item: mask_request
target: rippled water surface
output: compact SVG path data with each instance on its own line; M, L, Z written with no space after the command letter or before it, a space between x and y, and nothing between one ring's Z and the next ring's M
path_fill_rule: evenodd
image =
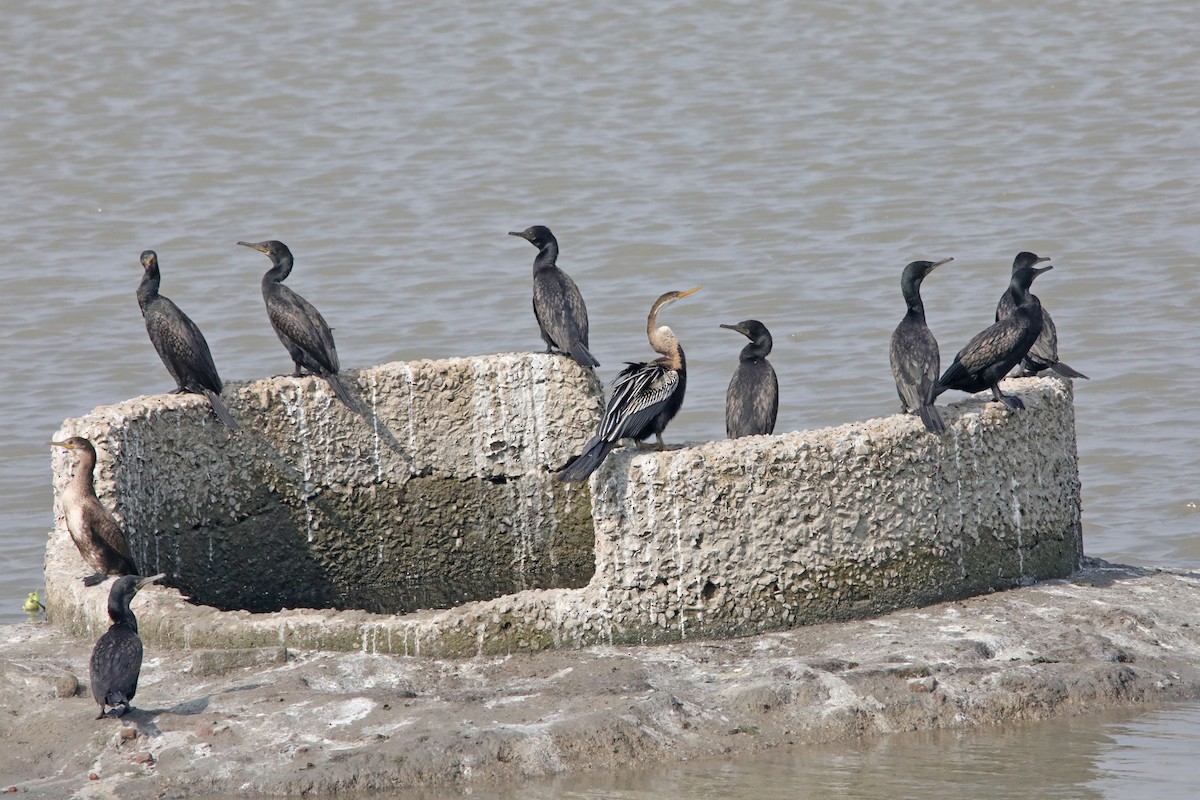
M405 792L405 800L447 800L468 795L473 800L656 800L660 798L786 800L941 800L1118 800L1192 800L1197 796L1194 763L1200 740L1200 705L1192 703L1135 714L1126 710L1033 724L1025 723L968 731L939 731L901 734L826 745L787 747L733 760L693 762L624 772L580 775L524 783L518 787L493 790Z
M1192 2L903 2L539 4L241 3L100 4L53 0L7 6L0 30L0 230L4 310L0 323L0 475L5 545L0 551L0 622L20 619L19 599L40 585L41 550L52 523L48 439L66 416L173 386L146 337L134 298L142 249L159 251L165 292L201 325L227 382L286 372L291 366L267 323L257 283L268 262L235 241L281 238L297 255L291 286L316 303L335 328L343 363L353 368L393 360L541 348L529 305L532 247L504 234L539 222L553 228L591 310L593 348L607 381L623 360L648 357L643 321L650 302L665 290L706 287L667 312L690 357L689 397L668 438L697 441L722 436L724 389L743 341L717 324L758 317L774 331L782 394L779 430L830 425L892 413L897 405L886 356L888 335L903 313L897 277L910 259L955 257L925 285L926 308L946 359L989 321L1017 250L1053 256L1055 267L1035 288L1057 321L1063 358L1093 378L1075 385L1088 553L1132 563L1199 564L1196 327L1200 119L1198 16Z

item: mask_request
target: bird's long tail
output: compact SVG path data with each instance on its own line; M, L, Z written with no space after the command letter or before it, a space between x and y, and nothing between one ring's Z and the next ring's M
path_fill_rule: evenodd
M350 391L342 377L336 373L329 373L324 376L329 383L337 397L352 411L358 414L362 414L362 408L358 401Z
M589 444L584 451L555 476L558 481L568 483L585 481L600 465L617 443L594 438Z
M945 423L937 407L930 403L919 407L918 413L927 430L932 433L939 435L946 433Z
M578 363L586 369L589 369L601 365L584 344L576 342L571 347L569 352L572 358Z
M1070 366L1060 361L1051 365L1051 369L1056 373L1064 377L1073 378L1089 379L1087 376L1070 367Z
M239 426L232 416L220 397L220 395L210 389L205 388L203 392L208 399L218 419L227 427L231 430L237 430Z

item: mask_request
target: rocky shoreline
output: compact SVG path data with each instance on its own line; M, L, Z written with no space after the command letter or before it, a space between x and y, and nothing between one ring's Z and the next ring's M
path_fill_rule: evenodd
M93 719L96 710L86 686L90 641L73 639L44 623L3 626L0 655L0 789L28 797L194 798L209 795L319 795L437 785L518 781L527 777L716 755L910 730L985 725L1200 696L1200 628L1191 624L1200 609L1200 573L1132 568L1088 558L1081 572L1065 579L855 622L819 625L741 639L636 647L605 647L459 660L261 648L249 650L170 650L149 646L134 710L122 721Z

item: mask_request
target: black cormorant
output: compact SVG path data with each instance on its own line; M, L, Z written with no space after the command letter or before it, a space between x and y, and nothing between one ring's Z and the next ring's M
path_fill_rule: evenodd
M611 387L611 395L597 433L579 456L557 474L557 479L566 483L586 480L622 438L631 438L639 443L651 435L656 435L658 449L664 449L662 432L681 407L686 389L686 359L682 348L670 327L657 325L657 315L668 305L699 290L698 287L685 292L672 291L664 294L655 301L647 318L647 335L651 347L663 356L651 362L627 362L627 367L618 374Z
M294 377L301 377L305 371L326 379L335 393L347 407L356 412L360 411L360 406L338 373L340 366L332 333L324 318L312 304L283 284L293 268L294 258L288 247L280 241L271 240L257 243L238 241L239 245L251 248L267 255L274 266L264 274L261 286L270 321L278 337L288 351L295 365Z
M1004 395L997 385L1025 355L1041 333L1042 321L1040 302L1028 289L1038 274L1050 270L1051 266L1040 268L1024 265L1012 275L1009 291L1012 295L1015 309L1012 315L995 323L971 339L940 378L934 388L934 398L950 388L972 393L990 388L995 400L1003 403L1010 409L1024 409L1023 402L1016 396Z
M97 453L92 443L84 437L73 436L63 441L52 441L51 445L64 448L78 455L74 474L62 494L61 500L68 530L81 556L96 572L82 579L86 586L96 585L110 575L119 576L137 573L124 531L114 517L100 502L94 490L93 471L97 461Z
M106 707L112 707L116 718L130 711L130 701L135 697L143 655L143 646L138 634L137 620L130 606L137 591L146 585L163 578L165 573L150 577L127 575L117 580L110 589L108 601L108 613L112 622L111 626L96 642L90 658L90 681L92 694L101 709L97 719L106 718Z
M937 341L927 325L920 290L922 280L938 267L954 259L947 258L937 262L915 261L907 265L902 272L901 286L907 309L906 315L893 332L890 342L890 362L903 412L916 412L929 432L937 434L945 433L945 424L934 402L933 388L940 374L940 355Z
M168 298L159 294L160 271L156 252L147 249L140 255L144 273L136 294L150 340L177 385L176 393L190 392L202 394L207 397L218 419L233 431L239 427L219 397L223 387L204 336L194 322Z
M1042 332L1023 360L1024 374L1030 376L1035 375L1042 370L1050 369L1063 377L1088 379L1089 378L1058 359L1056 327L1048 311L1042 306L1043 325ZM1013 273L1022 266L1029 266L1050 259L1027 252L1021 252L1015 258L1013 264ZM1005 291L996 308L996 321L1013 314L1014 306L1010 292Z
M728 438L772 434L775 426L778 408L778 382L776 374L767 357L772 350L773 340L767 328L759 320L745 320L735 325L721 324L719 327L739 332L751 340L739 354L739 364L728 386L726 409L726 429Z
M556 263L559 247L556 239L548 227L536 225L520 232L508 232L513 236L524 238L540 250L533 263L533 310L540 329L541 336L547 345L546 353L557 349L569 355L586 369L600 365L588 349L589 325L585 303L574 281Z

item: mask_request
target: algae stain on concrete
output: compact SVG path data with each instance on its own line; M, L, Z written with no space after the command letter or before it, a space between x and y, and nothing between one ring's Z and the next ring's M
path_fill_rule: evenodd
M253 503L254 513L232 524L155 532L159 550L173 554L165 566L172 574L172 583L196 602L227 610L273 611L296 607L354 609L390 614L449 607L530 589L585 587L595 570L594 535L585 488L548 481L420 476L401 481L381 481L365 489L326 486L319 492L306 491L303 483L281 493L264 488ZM528 493L535 493L540 501L531 509ZM528 528L552 521L534 535Z

